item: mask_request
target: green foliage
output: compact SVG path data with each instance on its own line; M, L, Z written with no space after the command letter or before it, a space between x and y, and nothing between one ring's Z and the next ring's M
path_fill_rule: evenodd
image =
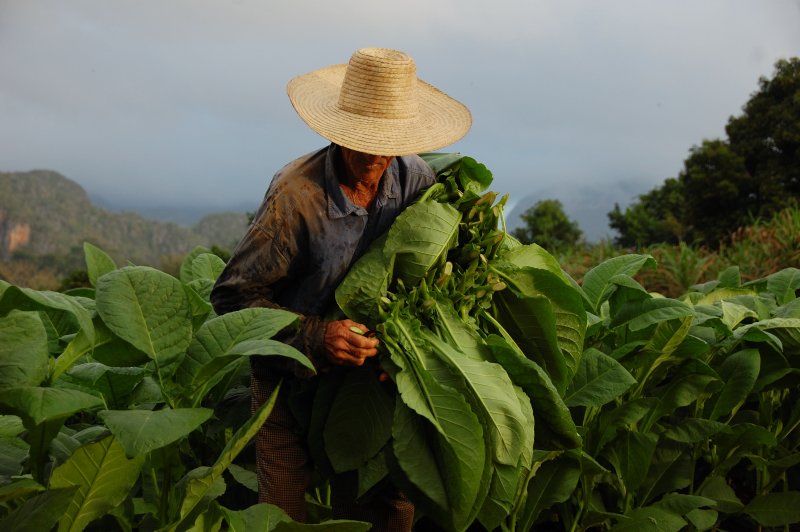
M442 153L431 158L442 180L406 212L413 223L400 224L360 259L336 293L342 309L370 324L381 336L381 365L393 382L379 383L374 366L320 377L309 429L319 455L337 471L354 471L362 498L388 477L416 502L418 512L448 531L480 526L490 530L664 530L792 527L800 520L800 320L797 209L734 234L729 246L716 253L686 245L618 256L605 246L587 259L575 281L540 245L523 245L497 227L504 201L486 190L492 175L472 159ZM254 354L290 357L311 367L304 355L271 338L280 330L296 325L296 315L276 309L250 309L216 317L206 296L223 262L215 255L197 248L179 268L179 279L149 267L118 267L104 251L86 246L86 269L92 288L68 294L31 290L0 281L0 521L10 530L87 529L197 530L301 529L364 530L366 524L343 520L300 525L273 506L256 504L248 443L271 410L271 401L250 416L247 359ZM665 264L673 270L670 278L657 273Z
M490 530L498 526L513 527L526 508L525 488L534 466L534 411L543 415L535 421L549 445L561 448L579 446L580 437L560 394L578 368L587 320L580 293L550 254L537 245L524 246L498 228L505 199L483 190L491 181L491 173L471 159L443 154L429 157L441 179L397 219L385 238L380 240L356 263L335 294L343 312L377 330L384 346L383 364L397 387L390 435L373 412L376 404L392 404L388 401L367 401L342 386L333 404L368 426L335 435L327 428L338 423L326 422L325 449L334 469L364 473L375 455L386 454L389 467L382 473L402 488L416 504L419 511L447 530L464 530L479 523ZM370 439L370 451L353 455L350 434L354 431L383 436Z
M751 95L740 116L730 118L726 127L728 140L704 140L701 145L692 148L677 179L667 179L664 184L643 195L623 212L618 206L609 214L610 226L618 232L617 244L622 246L649 245L657 243L698 242L716 249L727 237L745 223L757 218L770 217L785 208L796 204L800 196L800 80L800 57L777 61L772 79L759 79L759 90Z
M575 245L582 238L582 233L576 221L570 220L564 212L560 201L551 199L539 201L523 213L521 217L526 226L514 230L513 236L524 244L535 243L552 252L557 252Z
M800 207L789 207L769 218L756 220L732 233L717 250L681 242L675 245L662 243L639 248L640 252L652 256L655 260L656 267L642 269L635 278L650 290L671 297L678 297L697 285L713 281L724 271L739 271L743 281L759 279L786 268L800 264ZM558 254L558 262L574 278L580 281L593 266L604 261L631 252L614 246L605 241L597 244L576 247Z
M800 57L777 60L772 78L760 77L758 89L744 105L742 116L730 118L726 127L731 149L742 157L748 173L758 179L758 216L765 216L787 206L787 201L800 195L800 119Z
M553 257L538 246L521 246L506 235L495 249L491 236L495 223L470 233L476 210L462 203L493 199L493 193L454 195L446 176L441 186L420 201L446 200L462 212L457 243L444 252L433 242L451 242L451 232L426 223L414 228L414 246L437 250L434 256L407 257L413 266L425 263L428 272L403 281L391 249L405 249L403 243L380 241L339 288L338 298L345 309L371 309L363 315L379 333L384 351L382 363L398 387L391 436L380 435L369 452L346 466L361 476L381 440L389 466L384 473L405 490L420 510L445 530L464 530L475 520L488 529L519 530L537 529L668 530L724 528L738 522L751 526L787 526L799 521L792 504L800 492L795 480L800 462L800 412L798 390L800 343L800 273L791 267L757 280L744 281L738 268L724 268L713 282L698 283L717 264L687 245L680 246L674 265L685 260L703 272L697 277L687 268L676 281L693 285L671 298L652 292L638 281L657 271L658 263L650 254L625 254L607 259L586 271L578 284L562 271ZM347 438L330 436L324 443L329 457L351 446ZM359 419L369 419L360 412L357 398L346 409ZM512 408L515 393L527 407ZM533 444L523 427L536 428ZM471 293L477 271L480 291Z
M107 529L112 521L123 530L234 529L249 521L248 505L253 513L277 511L269 529L295 526L281 511L257 504L254 492L249 499L225 494L227 470L235 464L240 479L255 466L242 453L272 409L275 396L250 416L247 358L253 354L291 357L311 368L306 357L287 345L270 339L281 329L297 325L297 315L281 310L255 308L215 317L203 288L219 274L221 259L200 249L190 255L183 269L187 277L184 282L153 268L137 266L118 268L105 252L89 244L85 245L87 278L94 287L73 295L33 290L0 282L0 464L0 522L12 530L62 530ZM336 522L354 530L364 529L361 523ZM240 427L231 420L245 418Z
M684 202L684 220L687 225L687 237L717 248L720 241L749 218L760 213L758 188L761 177L752 175L746 171L742 157L732 150L728 143L718 140L711 141L705 140L702 145L691 148L689 157L684 161L684 169L679 176Z
M676 243L685 239L687 234L687 230L684 224L685 217L685 202L681 183L672 177L664 181L663 185L639 196L638 200L631 205L623 212L618 205L608 214L610 227L619 233L614 242L620 246L627 247L638 246L656 242Z

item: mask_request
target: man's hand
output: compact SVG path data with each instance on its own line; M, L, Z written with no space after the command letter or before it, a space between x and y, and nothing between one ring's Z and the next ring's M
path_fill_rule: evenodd
M328 359L335 365L352 366L362 366L366 358L374 356L378 353L377 346L379 342L378 339L361 335L354 332L349 328L355 327L367 333L367 327L346 318L346 320L328 322L325 332L324 343Z

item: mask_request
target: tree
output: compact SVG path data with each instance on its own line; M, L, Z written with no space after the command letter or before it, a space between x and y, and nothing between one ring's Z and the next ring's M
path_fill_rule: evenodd
M800 199L800 58L777 61L772 79L759 79L759 90L751 95L740 116L730 118L726 127L727 139L704 140L701 145L692 147L678 178L668 179L663 186L643 195L623 212L617 205L608 215L611 227L618 231L617 244L627 246L682 241L699 242L715 248L738 228L756 218L767 218Z
M583 234L576 221L570 220L564 212L561 201L549 199L539 201L520 216L525 223L525 227L515 229L512 234L523 243L535 243L550 251L557 251L564 250L578 243Z
M759 182L748 173L745 167L743 158L731 149L729 144L720 140L706 141L700 146L693 147L688 158L684 161L684 169L679 176L684 202L683 218L688 226L687 235L693 240L715 248L737 228L749 222L754 214L758 213L758 199Z
M618 205L608 215L610 227L618 232L615 242L618 246L629 247L645 245L655 242L677 243L686 237L686 227L683 222L685 202L681 183L676 178L670 178L665 181L664 185L639 196L638 200L623 212Z
M759 91L754 93L745 105L741 116L729 119L726 130L732 149L742 157L747 171L759 184L755 200L758 214L763 217L788 205L788 199L800 197L800 57L787 60L779 60L775 66L775 73L772 79L759 78Z

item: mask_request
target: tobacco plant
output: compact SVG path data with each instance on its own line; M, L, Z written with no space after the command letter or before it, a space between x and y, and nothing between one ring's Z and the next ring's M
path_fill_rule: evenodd
M289 530L311 526L294 523L276 507L256 503L252 458L242 453L272 409L274 397L251 415L249 408L248 357L253 354L289 357L310 367L307 357L271 336L297 323L297 315L282 310L248 309L221 316L214 315L207 296L224 263L198 247L184 262L179 279L149 267L127 266L119 269L104 252L86 243L87 268L93 287L66 294L26 289L0 282L0 528L17 531L60 530L271 530L279 526ZM366 530L366 523L331 522L320 526L346 530Z

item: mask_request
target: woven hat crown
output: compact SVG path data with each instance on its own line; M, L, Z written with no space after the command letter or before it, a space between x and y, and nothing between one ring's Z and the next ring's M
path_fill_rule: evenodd
M332 65L291 79L286 89L291 103L302 120L315 131L332 142L354 150L377 155L406 155L439 149L462 138L471 127L472 119L469 110L462 104L431 85L417 78L415 61L403 52L382 48L364 48L355 52L347 65Z
M337 105L344 111L368 117L388 119L408 119L416 117L420 111L416 95L417 78L416 73L416 66L412 58L402 52L381 48L367 48L356 51L352 56L346 70Z

